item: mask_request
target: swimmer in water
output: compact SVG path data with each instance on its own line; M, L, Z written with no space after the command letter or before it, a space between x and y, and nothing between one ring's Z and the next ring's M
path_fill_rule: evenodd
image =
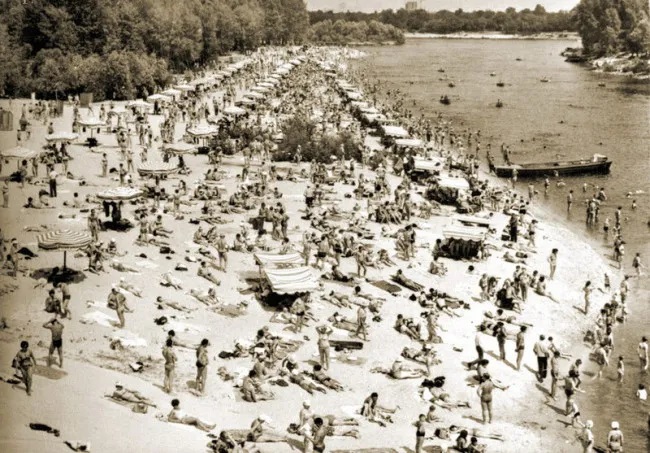
M631 207L632 210L636 210L637 208L637 204L635 199L633 199Z

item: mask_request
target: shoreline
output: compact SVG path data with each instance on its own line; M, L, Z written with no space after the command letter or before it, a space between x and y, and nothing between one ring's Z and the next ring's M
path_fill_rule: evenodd
M581 37L575 32L558 32L540 33L528 35L514 34L506 34L499 32L458 32L449 34L435 33L404 33L405 39L460 39L481 40L485 39L494 40L556 40L579 41Z
M604 271L608 273L612 284L612 293L597 295L601 299L592 300L592 310L608 301L609 296L617 290L619 282L626 273L612 266L613 261L603 255L603 244L594 237L586 235L572 224L564 222L552 206L536 203L532 205L530 210L543 226L539 229L548 235L544 239L551 239L558 243L570 244L578 249L572 249L571 259L576 261L575 268L566 270L570 275L581 275L580 285L587 280L594 282L600 289ZM562 302L567 304L563 310L554 313L548 324L552 325L556 344L563 354L570 354L573 360L583 358L583 370L589 376L596 365L590 358L592 347L584 342L584 333L594 325L594 313L586 318L581 311L577 317L576 305L583 305L581 286L566 285L560 290ZM549 423L541 433L532 427L528 432L529 435L551 436L553 443L553 451L577 451L581 448L577 446L567 449L562 449L561 445L570 441L571 436L567 436L565 426L554 426ZM517 400L511 402L523 420L531 416L530 411L554 412L548 406L548 401L545 397L538 407L531 408ZM492 185L510 188L508 180L487 174L487 165L481 161L481 177L488 179ZM601 426L594 429L596 440L596 446L600 446L609 426ZM518 182L516 190L522 198L526 196L525 179ZM632 295L640 296L644 292L635 285L631 290ZM377 99L384 103L391 104L391 99L379 95ZM580 203L573 208L579 216ZM589 419L589 414L583 414L582 421ZM639 304L641 300L633 300L630 304ZM623 329L623 325L619 325L614 332ZM562 335L561 344L557 340L558 335ZM566 368L567 362L563 361L562 369ZM356 68L363 66L363 59ZM539 194L536 199L541 199L543 195ZM528 339L534 340L531 334ZM578 400L586 398L578 396ZM585 274L586 267L589 273ZM590 399L596 396L590 395Z

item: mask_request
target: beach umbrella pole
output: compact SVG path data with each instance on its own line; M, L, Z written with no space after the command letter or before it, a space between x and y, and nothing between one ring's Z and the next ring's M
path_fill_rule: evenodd
M67 252L68 251L64 250L64 257L63 270L67 269L66 268L67 258Z

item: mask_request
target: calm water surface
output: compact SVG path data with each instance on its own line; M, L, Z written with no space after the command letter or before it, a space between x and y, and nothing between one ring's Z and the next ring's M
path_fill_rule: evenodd
M500 143L508 143L514 152L511 160L523 162L588 157L595 153L605 154L614 160L611 175L564 178L565 186L558 187L553 179L549 196L541 202L552 206L552 217L584 235L600 253L611 255L602 235L602 225L588 230L584 224L584 210L579 202L592 193L595 185L604 187L609 199L601 208L600 220L610 217L613 225L615 208L622 205L627 218L623 230L627 246L626 264L629 268L634 253L641 252L646 266L650 266L650 81L636 81L626 77L595 73L577 65L565 63L559 54L565 47L577 45L572 41L522 41L414 39L399 47L380 47L362 49L370 55L360 63L369 76L380 81L384 88L399 88L412 106L413 113L433 117L437 111L453 120L455 131L481 129L482 154L489 142L498 160ZM637 284L630 304L631 318L626 325L616 329L616 343L609 375L615 375L615 358L623 354L626 362L626 380L621 386L613 378L586 385L588 401L581 397L583 419L594 419L597 444L605 441L611 420L620 420L626 439L626 451L637 452L650 451L646 421L650 413L650 404L641 405L634 395L639 382L650 388L650 376L639 372L636 348L642 334L650 336L650 285L647 279ZM569 189L573 189L576 201L571 218L566 215L565 200ZM445 107L437 101L444 94L451 98L451 105ZM494 106L499 98L505 105L500 110ZM638 207L635 212L631 209L632 199L636 199ZM535 181L537 188L543 191L542 181ZM583 183L588 183L588 192L583 195ZM550 83L540 83L542 77L550 78ZM506 84L502 89L496 86L498 80ZM451 80L456 84L454 88L447 87Z

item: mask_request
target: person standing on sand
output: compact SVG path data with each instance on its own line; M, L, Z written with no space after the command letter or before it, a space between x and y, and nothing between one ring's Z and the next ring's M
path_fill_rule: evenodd
M591 300L590 302L591 293L593 289L591 286L591 281L587 281L583 289L584 295L584 303L585 301L584 313L586 316L589 312L589 311Z
M219 262L219 267L223 272L227 272L228 256L227 258L228 250L228 246L225 240L225 236L222 232L214 247L217 249Z
M196 389L200 394L204 394L205 390L205 386L207 378L207 371L209 360L207 350L209 343L208 339L204 338L201 342L200 346L197 348L196 353L197 360L196 363L197 372L195 381Z
M516 338L516 353L517 351L516 367L518 371L520 370L525 348L525 333L527 330L527 326L520 326L520 332L517 333Z
M173 345L174 343L172 338L168 338L165 345L162 350L162 354L165 361L164 370L165 368L164 383L163 388L166 393L171 393L173 388L173 384L177 359L177 357L173 350Z
M553 280L557 265L557 261L558 249L554 248L548 258L548 260L550 268L549 276L549 280Z
M635 269L637 277L641 277L643 275L642 272L643 265L641 261L641 257L640 253L636 253L632 263L632 267Z
M51 332L51 343L49 348L47 364L49 368L52 364L53 356L54 351L57 350L59 357L59 367L62 368L63 362L62 336L64 328L63 324L60 323L56 317L54 317L49 321L43 324L43 328L49 329Z
M415 453L422 453L422 446L423 448L426 432L425 428L427 423L425 414L420 414L418 420L414 424L416 427L416 436Z
M4 208L8 208L9 206L9 188L8 179L5 179L2 189L3 207Z
M71 320L71 311L69 307L71 299L71 296L68 284L64 282L60 282L55 284L55 288L59 289L61 293L61 298L60 313L62 317L66 317Z
M557 384L560 378L559 362L561 355L560 351L555 350L551 358L550 363L550 370L551 380L550 395L551 399L555 401L556 400Z
M638 355L640 363L640 367L641 371L646 371L648 368L648 350L649 350L647 337L643 336L640 343L639 343L637 351L638 351Z
M103 177L107 177L108 173L108 162L106 153L103 153L101 163L101 176Z
M325 325L317 328L318 336L318 348L321 366L325 370L329 370L330 354L330 345L329 338L333 331L329 326Z
M547 344L544 335L540 335L539 341L534 344L533 351L537 357L538 369L537 374L537 378L540 383L544 381L547 376L548 368L548 362L549 352Z
M569 190L569 192L567 196L567 212L570 212L572 207L573 201L573 190Z
M507 390L508 386L502 386L497 384L492 381L489 373L484 373L482 376L483 380L476 391L481 401L482 415L482 420L483 424L492 422L492 393L495 388L503 390Z
M116 311L119 321L118 327L123 328L125 325L125 320L124 315L125 311L133 312L127 305L125 296L115 287L111 289L111 292L108 297L107 306L112 309Z
M31 396L32 388L32 382L33 368L37 363L32 351L29 348L29 343L26 341L21 341L19 350L14 359L14 365L21 373L21 378L26 387L26 392L28 396Z
M355 332L355 336L359 337L365 341L367 341L367 328L366 321L367 317L366 306L361 305L357 311L357 328Z

